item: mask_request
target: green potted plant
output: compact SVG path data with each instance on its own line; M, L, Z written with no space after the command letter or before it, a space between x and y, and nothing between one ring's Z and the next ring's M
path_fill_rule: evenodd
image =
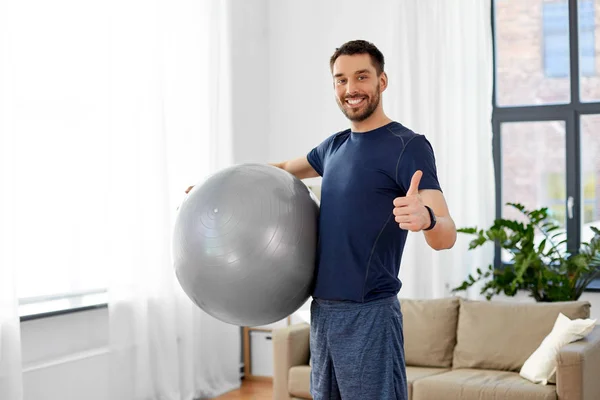
M477 277L469 275L463 283L451 291L456 292L463 291L480 281L484 282L481 292L489 301L494 295L502 293L508 296L514 296L519 290L527 291L537 302L570 301L577 300L591 281L600 276L600 230L591 226L594 235L590 242L583 242L579 252L571 254L564 250L566 239L560 240L565 235L563 230L548 214L548 208L542 208L530 211L519 203L506 203L526 216L527 223L506 219L496 219L493 225L487 230L473 228L461 228L456 231L476 236L470 243L469 251L489 242L494 242L511 255L511 262L496 270L490 264L486 270L477 269Z

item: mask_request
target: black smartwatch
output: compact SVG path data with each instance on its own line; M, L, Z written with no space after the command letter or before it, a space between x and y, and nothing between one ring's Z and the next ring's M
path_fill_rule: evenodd
M427 231L432 229L435 227L437 220L436 222L436 217L433 211L429 206L425 205L425 207L429 213L431 222L429 227L428 227L423 230Z

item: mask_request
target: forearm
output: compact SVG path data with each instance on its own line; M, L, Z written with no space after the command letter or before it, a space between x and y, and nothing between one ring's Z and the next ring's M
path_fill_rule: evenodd
M430 247L436 250L443 250L452 248L456 241L457 233L455 224L453 220L450 216L436 216L437 221L435 227L428 231L424 231L425 238Z
M301 157L294 159L277 163L269 163L271 165L284 170L293 175L299 179L304 179L318 177L318 174L312 167L309 163L306 157Z

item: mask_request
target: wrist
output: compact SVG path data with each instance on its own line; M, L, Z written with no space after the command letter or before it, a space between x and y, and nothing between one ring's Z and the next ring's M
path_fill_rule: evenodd
M435 226L437 222L436 216L435 215L433 211L429 206L425 205L424 206L428 212L430 222L428 226L423 229L424 231L428 231L433 229Z

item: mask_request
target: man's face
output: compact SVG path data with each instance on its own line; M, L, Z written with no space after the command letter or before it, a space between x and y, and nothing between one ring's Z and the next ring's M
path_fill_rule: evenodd
M349 120L356 122L363 121L373 114L380 102L380 94L385 89L386 81L385 72L378 77L375 69L368 54L358 54L356 55L343 55L337 58L333 66L333 77L337 103L341 110Z

